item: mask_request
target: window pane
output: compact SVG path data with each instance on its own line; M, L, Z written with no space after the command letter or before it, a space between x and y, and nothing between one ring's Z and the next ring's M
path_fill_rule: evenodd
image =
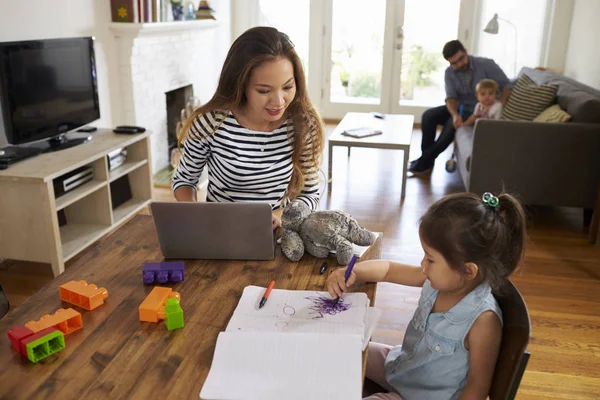
M445 97L444 72L449 64L443 57L442 50L445 43L450 40L456 39L458 31L460 0L405 0L404 29L404 35L402 53L400 100L400 105L433 106L443 104Z
M331 88L330 101L338 103L357 103L380 104L385 19L386 11L386 0L371 0L367 3L363 0L333 0L332 46L331 61L332 67L330 81Z
M547 0L504 0L500 1L494 0L481 0L480 30L476 54L482 56L494 59L503 70L510 78L514 77L523 66L535 67L539 66L547 11ZM499 17L497 34L489 34L482 31L493 17L496 12ZM518 43L516 49L516 72L515 68L515 30L510 23L516 26Z

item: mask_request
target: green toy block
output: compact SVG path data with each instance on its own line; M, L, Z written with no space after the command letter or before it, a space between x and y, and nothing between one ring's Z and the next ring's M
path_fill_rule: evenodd
M64 334L60 330L56 330L26 344L27 357L32 363L36 363L45 358L65 348Z
M172 330L182 328L184 327L184 318L183 311L178 300L175 298L167 299L165 309L165 324L168 330Z

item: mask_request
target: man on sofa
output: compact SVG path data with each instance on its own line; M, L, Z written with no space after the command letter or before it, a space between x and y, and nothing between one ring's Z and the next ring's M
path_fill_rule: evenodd
M497 82L501 93L500 102L505 105L513 85L498 65L491 59L469 55L460 41L453 40L446 43L443 49L443 55L450 65L445 72L445 82L446 98L445 105L429 109L422 114L422 141L421 146L422 154L419 159L411 161L408 170L415 175L425 174L430 172L438 155L444 151L452 142L456 131L472 113L477 102L475 86L483 79L491 79ZM443 126L440 136L435 141L437 125Z

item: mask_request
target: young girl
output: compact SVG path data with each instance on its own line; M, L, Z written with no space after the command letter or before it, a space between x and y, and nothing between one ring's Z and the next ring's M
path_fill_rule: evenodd
M183 127L180 142L183 146L183 153L172 180L174 195L178 201L196 201L196 186L204 167L208 165L208 178L207 201L223 202L246 201L270 203L273 211L279 210L285 201L296 198L306 203L313 210L319 203L318 176L324 140L323 123L308 98L305 78L301 62L288 36L273 28L257 27L248 30L235 40L226 56L216 92L210 101L196 110ZM273 229L281 225L278 213L273 213Z
M500 119L502 111L502 103L496 99L499 87L497 82L491 79L483 79L476 84L476 95L478 102L475 107L473 114L465 121L464 125L473 125L477 119L481 118L488 119Z
M448 196L434 203L420 220L419 234L425 254L420 267L399 264L391 261L375 260L357 263L347 283L344 283L344 267L335 271L328 277L327 286L331 296L338 297L357 280L372 282L390 282L423 288L417 309L406 331L402 346L392 347L373 342L369 343L366 376L390 392L373 395L368 399L485 399L489 391L502 335L502 313L491 291L501 288L523 257L525 237L525 217L523 209L516 199L506 193L496 197L487 192L482 199L471 193L461 193Z

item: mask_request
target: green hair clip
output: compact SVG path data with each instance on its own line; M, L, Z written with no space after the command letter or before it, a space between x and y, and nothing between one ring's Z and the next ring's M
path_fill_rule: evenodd
M483 202L494 209L498 207L499 203L499 199L491 193L489 192L485 192L482 197Z

